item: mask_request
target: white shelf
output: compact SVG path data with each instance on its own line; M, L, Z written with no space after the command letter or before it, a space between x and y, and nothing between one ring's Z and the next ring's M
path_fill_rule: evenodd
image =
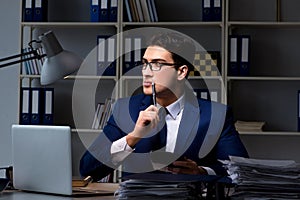
M264 22L246 21L228 21L227 25L230 26L252 26L273 27L277 27L281 28L288 27L300 27L300 22Z
M260 132L239 132L241 136L242 135L246 135L261 136L300 136L300 132L289 132L273 131L264 131Z
M103 79L108 80L116 80L118 79L114 76L103 76L87 75L69 75L71 76L67 76L63 79L67 80L78 79L96 80L100 79L105 80ZM20 77L21 79L26 78L33 79L42 77L39 75L27 75L21 74Z
M169 22L124 22L121 24L125 27L126 26L208 26L223 27L222 22L207 22L197 21L175 22L171 21Z
M228 76L227 79L229 81L240 81L238 80L244 81L242 80L249 81L300 81L300 77L269 77L263 76L265 77L261 76L262 77L258 76L241 77L239 76Z
M115 22L21 22L21 26L36 27L52 27L50 26L59 27L65 27L63 28L72 27L91 27L108 26L116 26L116 28L118 24Z

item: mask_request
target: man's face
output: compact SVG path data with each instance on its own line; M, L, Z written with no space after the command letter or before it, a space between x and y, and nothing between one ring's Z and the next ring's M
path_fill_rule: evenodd
M157 96L161 96L169 94L169 92L176 93L174 88L177 88L178 82L178 71L172 66L163 65L159 71L151 71L149 64L146 69L142 70L143 78L143 92L147 95L151 95L152 93L152 89L151 85L153 81L156 85L156 90ZM171 53L165 49L161 47L157 46L149 46L146 50L144 55L143 57L144 61L148 62L173 63L174 63Z

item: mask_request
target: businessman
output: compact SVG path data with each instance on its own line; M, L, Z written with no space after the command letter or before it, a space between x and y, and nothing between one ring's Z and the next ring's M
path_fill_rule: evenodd
M226 171L218 160L228 159L229 155L248 157L248 154L234 126L232 113L226 105L197 98L187 80L189 73L193 68L191 62L193 58L195 46L190 39L179 33L169 32L155 35L151 38L143 56L141 67L143 79L143 94L117 100L114 106L113 112L103 131L83 155L80 162L80 172L82 176L92 176L96 181L109 174L121 164L124 172L132 173L149 172L155 170L164 170L172 173L226 175Z

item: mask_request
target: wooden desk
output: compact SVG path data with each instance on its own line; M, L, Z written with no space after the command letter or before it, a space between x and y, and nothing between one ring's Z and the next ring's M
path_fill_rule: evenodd
M78 200L76 199L85 200L105 200L116 200L117 198L112 195L110 196L98 196L78 197L72 197L48 194L44 194L36 193L26 192L15 190L5 190L1 193L0 194L0 200Z
M73 199L88 200L97 200L101 199L110 200L114 200L118 198L111 195L104 194L100 195L101 191L109 191L109 193L113 193L118 189L119 185L120 184L112 183L89 183L89 185L85 187L82 188L82 191L96 191L100 193L98 194L88 194L88 193L83 195L81 194L77 196L65 196L61 195L49 194L30 192L18 190L5 190L1 193L0 194L0 200L69 200ZM76 189L78 190L81 188L79 187Z

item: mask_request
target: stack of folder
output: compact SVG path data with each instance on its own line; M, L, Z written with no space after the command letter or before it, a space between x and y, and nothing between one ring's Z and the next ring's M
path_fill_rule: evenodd
M233 182L236 184L234 192L232 194L232 199L300 199L300 164L292 160L277 160L255 159L251 159L239 157L231 156L230 160L222 161L227 169L229 175Z
M48 0L23 0L22 5L23 3L22 13L23 11L23 22L44 22L48 20Z
M206 194L204 187L205 187L204 183L215 182L221 177L215 176L195 175L177 174L153 172L154 173L144 173L131 175L124 177L124 181L120 183L120 187L116 192L118 199L144 199L142 200L151 199L178 199L183 200L187 199L191 200L198 199L202 199Z
M116 74L116 46L117 46L116 42L116 38L109 35L98 35L97 38L97 70L96 68L98 77L99 76L103 75L104 76L115 76Z
M158 17L156 9L155 1L153 0L125 0L125 5L127 16L129 22L158 22Z
M142 60L142 55L144 54L144 50L142 48L144 45L144 40L142 36L138 37L139 36L126 36L124 40L124 47L123 66L123 72L122 70L123 75L141 75L141 68L137 68L135 67L139 66Z
M117 18L118 14L117 9L118 11L118 0L90 0L90 21L93 22L117 22Z
M242 121L238 120L237 122L236 120L235 126L238 132L262 132L263 130L263 128L265 124L265 122L255 121Z
M38 125L53 125L53 121L54 101L54 88L43 88L37 87L33 88L29 87L22 87L20 93L21 102L20 107L21 105L20 112L20 124L29 125L29 124Z
M229 60L228 75L233 76L249 76L250 72L250 60L249 62L250 55L250 47L251 39L249 35L230 35L229 38Z
M202 21L221 21L222 19L222 0L202 0Z

